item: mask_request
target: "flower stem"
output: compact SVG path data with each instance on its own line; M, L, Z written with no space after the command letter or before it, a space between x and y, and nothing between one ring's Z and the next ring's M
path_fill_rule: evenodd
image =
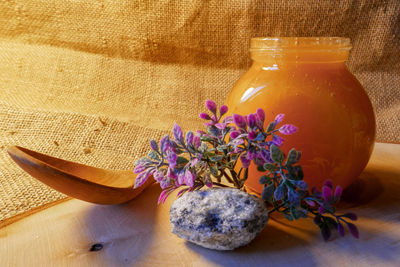
M274 212L280 210L278 209L282 207L287 203L285 202L275 207L269 211L268 210L268 214L270 214Z
M226 185L225 185L221 183L216 182L212 182L214 186L215 185L222 187L231 187Z

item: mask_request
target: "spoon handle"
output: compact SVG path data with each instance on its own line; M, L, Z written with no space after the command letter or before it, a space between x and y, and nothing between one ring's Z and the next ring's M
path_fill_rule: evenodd
M107 185L100 183L93 182L94 179L89 180L76 175L70 171L73 168L86 168L85 173L90 176L95 176L95 178L102 179L103 177L96 177L101 175L98 170L102 170L105 176L111 176L107 179L118 178L126 180L129 179L134 179L134 174L130 171L118 171L104 170L77 163L66 161L20 147L13 146L8 148L8 153L13 160L26 172L36 179L58 191L69 196L82 200L98 204L118 204L126 202L133 199L142 193L144 189L148 187L155 182L154 179L149 178L144 185L138 188L134 188L131 186L125 186ZM70 167L68 171L59 168L64 164ZM55 163L56 167L50 163Z

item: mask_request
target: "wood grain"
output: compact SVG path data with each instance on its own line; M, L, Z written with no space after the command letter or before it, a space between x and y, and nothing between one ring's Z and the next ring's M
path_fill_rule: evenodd
M168 210L174 198L170 198L164 206L155 206L160 191L157 186L153 186L135 200L122 205L108 206L95 205L77 200L71 200L52 207L0 229L0 266L291 266L400 266L400 145L390 144L376 144L372 159L358 181L344 194L345 202L341 209L345 211L350 208L361 217L357 223L361 236L358 241L347 235L344 239L335 237L329 242L323 242L317 230L308 218L292 223L286 221L279 216L274 215L262 233L249 245L230 252L220 252L206 249L183 241L170 233ZM91 245L101 243L104 248L96 252L90 252Z

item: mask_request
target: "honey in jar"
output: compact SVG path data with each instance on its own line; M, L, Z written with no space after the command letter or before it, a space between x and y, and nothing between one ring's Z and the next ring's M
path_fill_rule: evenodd
M331 179L335 185L347 187L356 179L365 167L370 157L373 148L375 136L375 118L371 103L365 91L359 82L349 71L345 63L348 58L351 47L350 40L346 38L332 37L299 38L294 37L252 38L250 52L253 63L249 70L241 77L231 91L226 100L226 104L230 109L230 113L245 115L253 113L259 108L265 109L266 117L265 124L273 120L277 114L285 114L284 123L294 124L298 129L297 133L283 137L285 141L281 148L286 154L292 147L302 152L302 157L299 163L303 167L304 179L310 187L315 186L320 187L326 179ZM245 186L252 191L260 194L263 186L258 182L261 174L253 163L249 170L249 176Z

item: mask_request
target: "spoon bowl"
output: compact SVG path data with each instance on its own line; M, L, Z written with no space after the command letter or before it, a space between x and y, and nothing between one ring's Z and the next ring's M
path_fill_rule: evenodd
M134 183L136 176L133 171L125 170L110 170L98 168L50 156L18 146L10 146L7 151L13 160L25 171L38 180L58 191L72 197L89 202L100 204L120 204L131 200L140 194L146 188L154 183L154 179L148 179L145 184L138 188L134 188Z

